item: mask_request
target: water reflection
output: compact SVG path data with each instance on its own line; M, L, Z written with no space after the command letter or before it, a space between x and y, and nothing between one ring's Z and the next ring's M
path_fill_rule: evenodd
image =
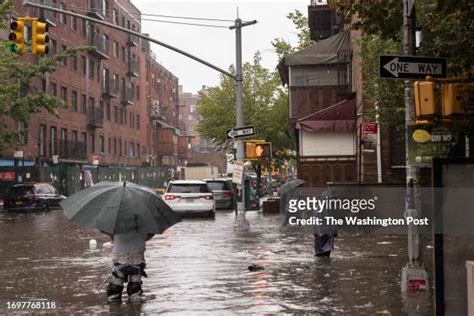
M315 262L312 250L313 236L280 232L281 219L277 216L265 217L255 212L247 214L253 231L246 233L234 232L234 213L218 213L215 221L190 220L180 223L148 243L146 255L148 278L144 278L144 303L136 305L126 304L106 305L105 287L99 288L109 275L111 267L111 253L107 237L96 231L70 224L60 210L44 214L0 214L0 257L2 285L0 292L0 300L43 299L57 302L57 313L110 313L114 314L165 313L234 313L271 314L275 313L368 314L385 311L395 315L408 314L429 315L433 313L430 295L404 298L400 292L400 269L406 262L406 239L401 236L339 236L336 241L336 248L331 262ZM262 266L264 270L252 272L246 268L251 264ZM88 249L90 239L97 239L97 250ZM429 261L430 251L424 257Z

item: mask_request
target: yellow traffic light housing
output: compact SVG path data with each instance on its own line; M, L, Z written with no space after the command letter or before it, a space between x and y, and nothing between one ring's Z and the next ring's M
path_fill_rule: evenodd
M451 117L451 116L464 114L463 99L462 97L464 85L460 83L450 83L448 84L443 84L441 89L442 103L442 113L443 117Z
M47 33L49 28L47 23L43 21L35 20L37 21L32 21L32 54L48 54L49 50L47 43L49 43L49 37Z
M269 142L255 141L253 142L246 142L245 145L245 159L248 160L262 160L271 159L272 157L272 152L271 143Z
M10 32L9 37L8 37L11 43L10 48L11 51L20 54L21 56L24 52L25 47L24 42L24 21L20 19L17 20L10 23Z
M414 84L415 110L417 119L423 119L430 118L436 116L437 112L438 96L438 88L435 82L429 81L416 81Z

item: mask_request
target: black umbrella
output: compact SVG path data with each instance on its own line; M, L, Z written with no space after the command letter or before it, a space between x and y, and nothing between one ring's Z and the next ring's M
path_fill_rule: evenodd
M115 182L103 181L84 190L77 192L60 203L70 221L74 223L97 229L113 234L134 232L145 233L156 233L160 234L173 225L181 221L180 216L173 211L152 189L129 182Z

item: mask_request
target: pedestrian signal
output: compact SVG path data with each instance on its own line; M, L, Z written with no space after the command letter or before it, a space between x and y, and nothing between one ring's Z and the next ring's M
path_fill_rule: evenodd
M269 142L246 142L245 145L245 159L250 160L260 160L271 159L272 157L272 152L271 143Z
M38 20L39 21L32 21L32 54L48 54L49 50L47 43L49 43L49 37L47 33L49 29L47 22Z
M10 32L9 37L8 37L11 43L10 46L10 50L21 55L24 53L24 21L19 19L10 23Z

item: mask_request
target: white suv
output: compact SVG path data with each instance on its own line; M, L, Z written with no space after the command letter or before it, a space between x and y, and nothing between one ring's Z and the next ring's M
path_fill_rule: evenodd
M212 193L206 183L207 182L196 180L176 180L170 182L163 196L166 203L177 213L185 217L194 217L198 216L211 217L215 217L215 202Z

